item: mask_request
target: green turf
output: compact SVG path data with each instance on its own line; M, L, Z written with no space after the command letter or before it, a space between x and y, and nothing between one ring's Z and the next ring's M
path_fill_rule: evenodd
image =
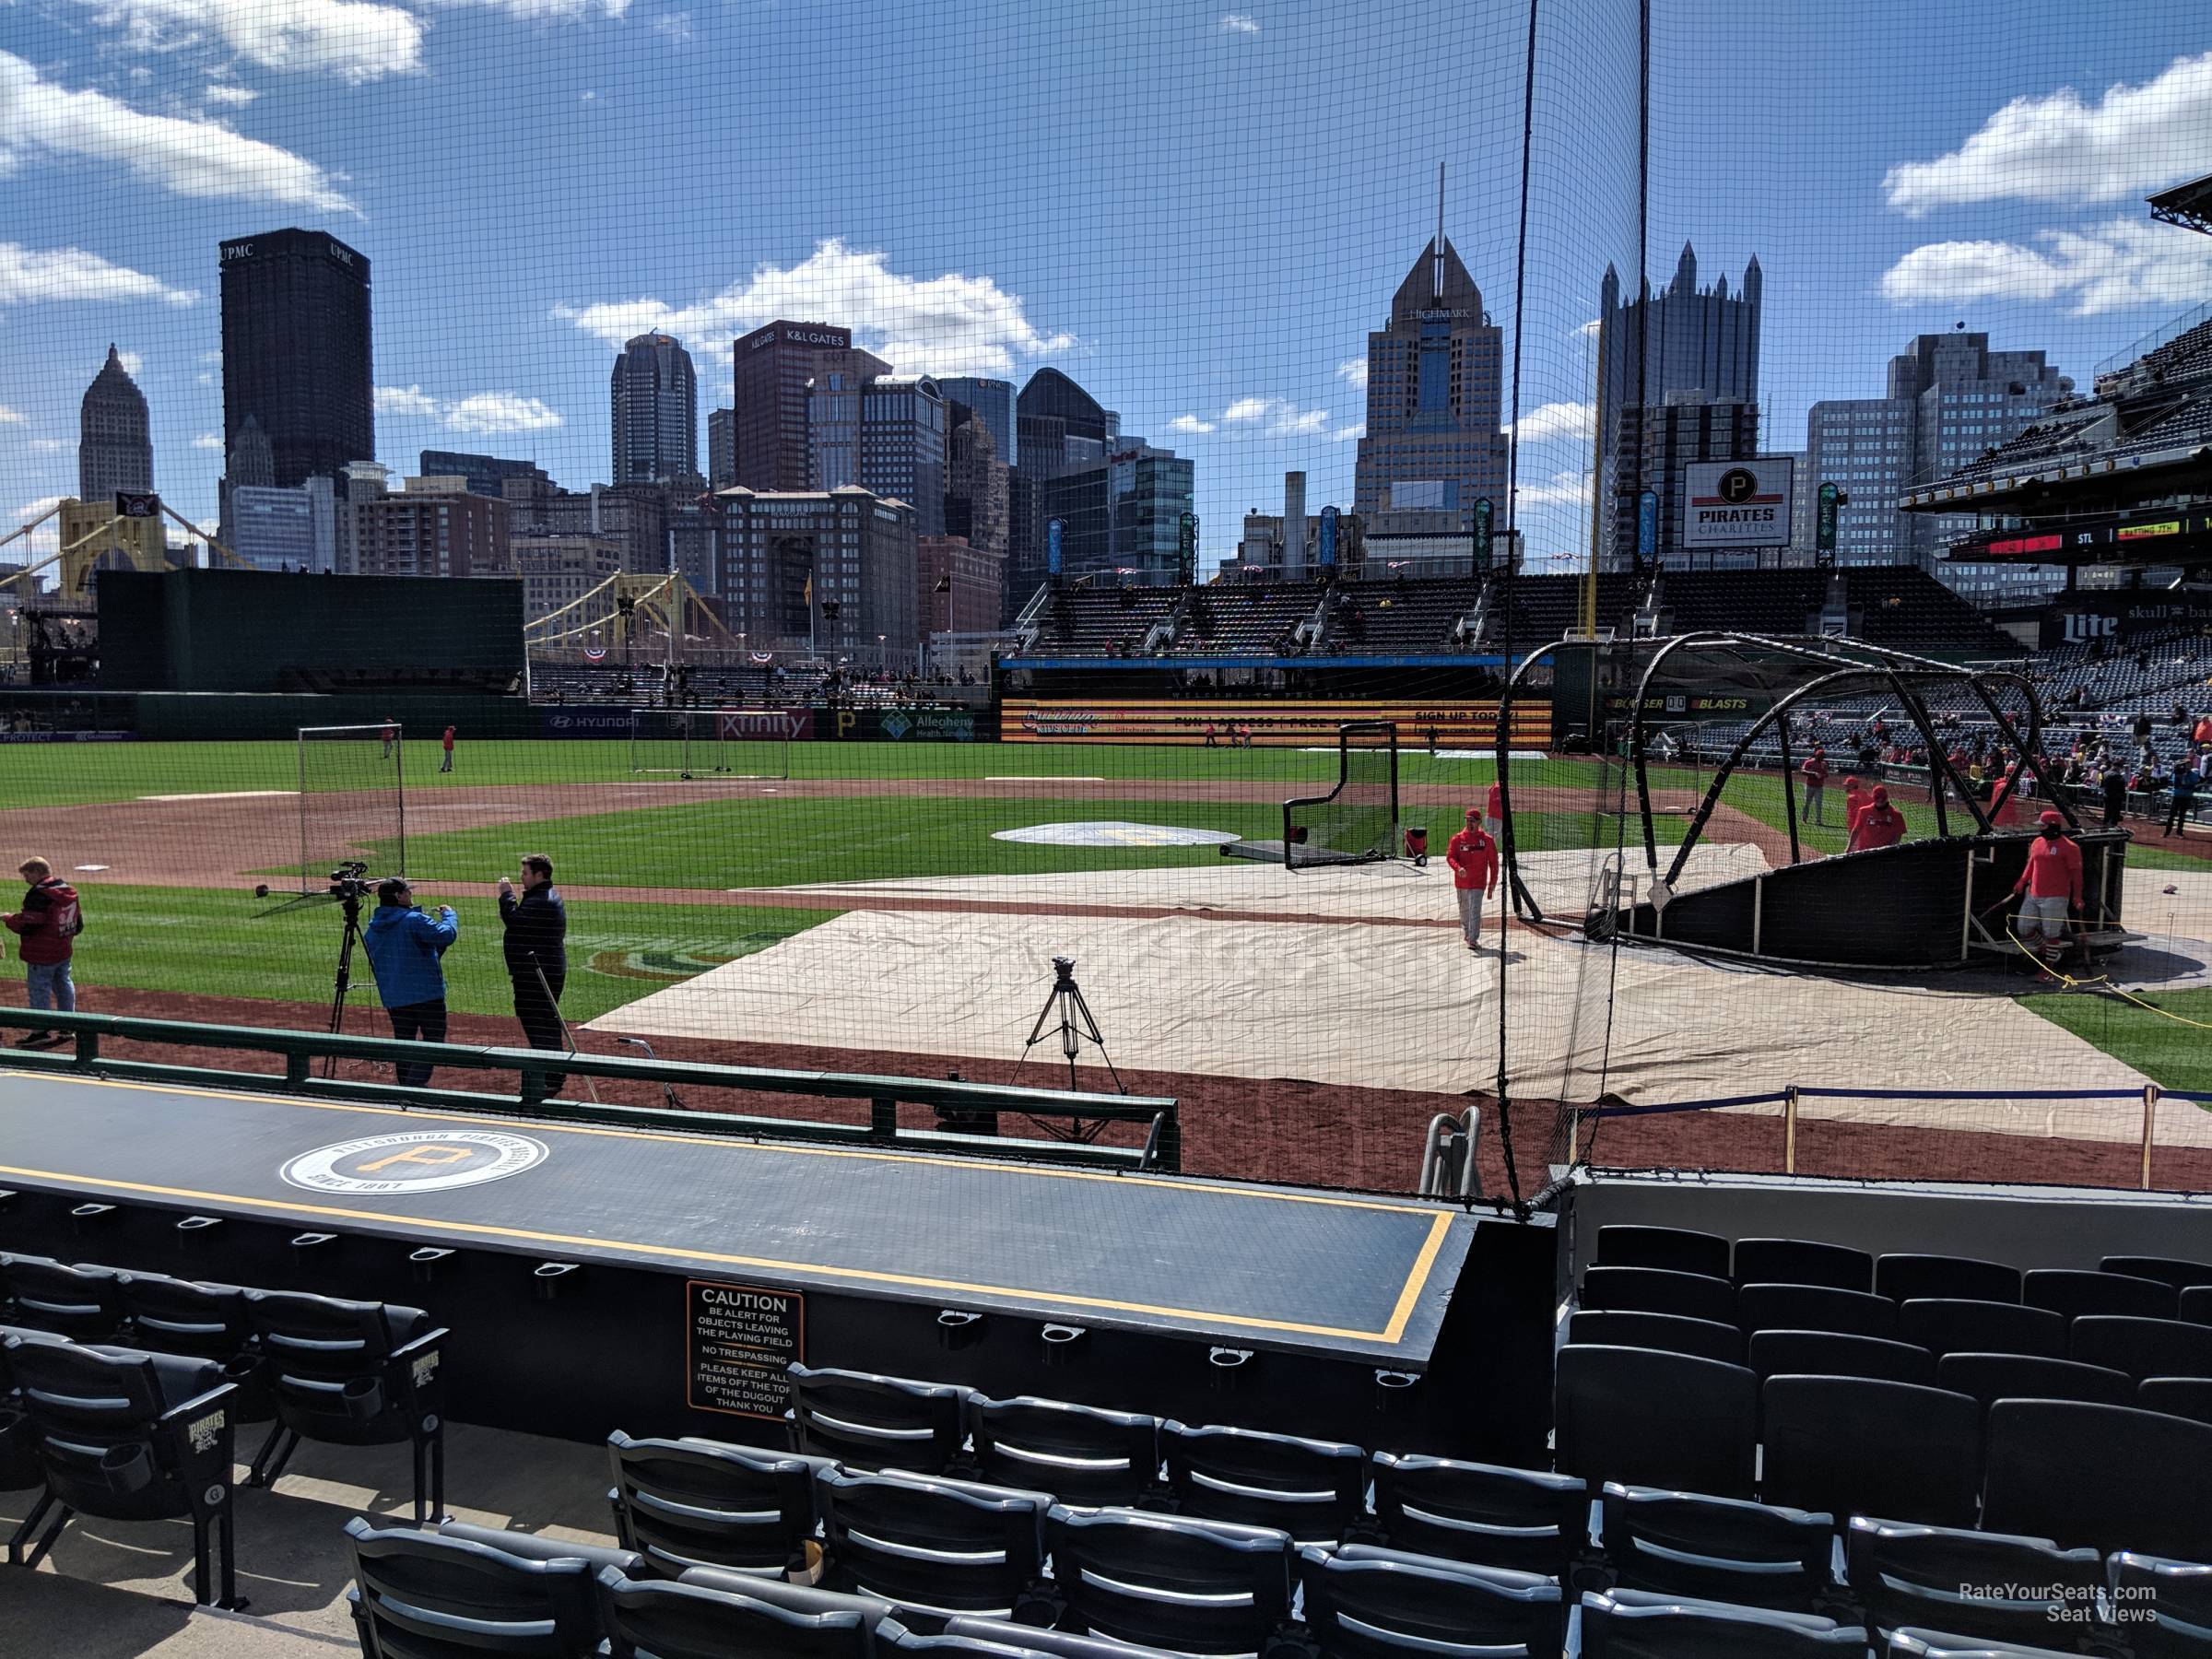
M85 891L87 928L76 949L73 975L86 1008L99 1009L100 986L327 1004L342 927L335 905L319 904L257 917L270 903L202 889L102 886ZM839 913L831 910L582 902L571 906L570 977L562 1006L571 1019L585 1020L725 960L754 953ZM445 958L449 1007L464 1013L500 1014L512 1011L493 898L439 893L425 888L425 902L453 902L461 935ZM352 1006L359 1011L377 1006L369 965L357 956ZM19 982L23 965L11 958L0 971ZM6 1000L20 1002L19 984Z
M2177 1018L2170 1018L2113 995L2077 994L2030 995L2021 999L2023 1006L2169 1088L2212 1092L2212 989L2147 994L2143 1000Z

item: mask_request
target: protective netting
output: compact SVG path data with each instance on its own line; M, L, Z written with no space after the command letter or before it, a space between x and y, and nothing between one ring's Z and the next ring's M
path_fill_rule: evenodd
M406 874L406 751L404 729L396 720L370 724L300 727L297 735L296 828L300 892L321 892L339 867L373 860L377 877ZM206 793L256 804L275 819L281 791L216 791ZM203 792L194 791L171 798L189 803Z
M665 709L632 710L629 769L635 774L667 774L685 779L782 779L789 777L789 739L780 734L789 729L795 716L788 710Z
M1338 738L1338 775L1334 788L1324 796L1296 799L1286 806L1285 862L1290 869L1354 863L1395 855L1401 849L1398 737L1394 724L1369 723L1342 727Z

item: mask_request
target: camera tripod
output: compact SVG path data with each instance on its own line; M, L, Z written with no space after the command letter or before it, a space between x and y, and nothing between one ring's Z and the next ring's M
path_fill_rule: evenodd
M1074 978L1075 959L1062 955L1053 958L1055 980L1017 1063L1016 1069L1028 1059L1032 1049L1046 1040L1048 1028L1056 1020L1061 1050L1068 1069L1068 1088L1079 1089L1077 1063L1084 1041L1097 1049L1112 1079L1116 1092L1127 1094L1088 1003ZM1070 1124L1070 1137L1088 1143L1102 1130L1106 1120L1076 1120Z
M332 873L328 893L339 904L343 917L343 929L335 974L333 994L327 1029L334 1036L342 1032L351 982L351 966L357 946L362 939L360 918L363 902L370 887L364 865L347 864ZM326 1079L334 1077L337 1056L334 1053L324 1056L324 1075Z

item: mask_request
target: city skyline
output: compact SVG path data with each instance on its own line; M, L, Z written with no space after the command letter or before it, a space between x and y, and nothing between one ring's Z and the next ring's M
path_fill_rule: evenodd
M1284 470L1307 471L1312 502L1350 501L1363 336L1434 221L1433 159L1448 161L1452 235L1512 349L1517 73L1446 73L1445 63L1517 65L1517 18L1480 6L1441 21L1410 4L1254 13L1252 31L1139 3L1124 62L1101 62L1073 19L1026 19L989 55L976 50L1004 18L976 6L872 20L848 6L732 18L639 6L557 8L525 28L502 7L423 13L384 3L397 60L333 38L287 57L195 8L149 60L112 14L22 17L0 72L15 93L0 200L0 517L69 491L76 391L43 371L52 360L98 363L111 337L143 364L159 478L188 517L211 522L222 458L217 246L286 223L329 230L378 265L375 425L388 464L436 446L528 456L572 488L600 480L608 449L606 353L653 328L681 339L700 363L699 426L727 399L728 341L775 316L835 316L903 375L981 375L1018 383L1052 364L1195 461L1206 565L1232 548L1244 509L1275 506ZM1797 448L1813 401L1880 395L1886 362L1907 339L1956 324L2046 356L2076 379L2212 289L2205 255L2142 222L2140 194L2205 164L2204 27L2185 6L2149 2L2093 35L1978 2L1959 21L1979 42L1970 75L1893 58L1881 44L1905 13L1878 4L1841 17L1712 20L1659 7L1654 43L1654 177L1646 273L1656 286L1686 236L1717 267L1761 255L1767 279L1761 425L1769 449ZM1633 79L1594 13L1558 8L1580 98L1572 129L1543 74L1524 348L1520 513L1536 551L1581 552L1589 486L1590 322L1603 267L1635 269L1631 195L1604 171L1631 128ZM699 212L671 190L603 193L607 154L673 163L706 147L702 94L732 53L805 50L900 66L862 72L886 126L957 94L979 156L1044 144L1041 166L949 178L938 146L876 142L865 123L807 155L779 138L816 95L798 75L755 71L759 100L722 135L793 164L788 188ZM1140 106L1159 160L1130 173L1110 135ZM1724 42L1732 97L1694 98L1684 67ZM88 216L91 189L112 189L123 212ZM602 218L588 241L569 234L585 200ZM1421 40L1413 71L1378 41Z

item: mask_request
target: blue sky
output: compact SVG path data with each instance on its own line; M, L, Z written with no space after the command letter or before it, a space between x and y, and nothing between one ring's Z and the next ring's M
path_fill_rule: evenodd
M618 339L651 323L673 328L694 351L705 410L727 399L731 336L776 314L849 324L903 371L1074 374L1139 434L1195 456L1206 556L1233 547L1244 509L1277 505L1284 469L1307 469L1311 501L1348 501L1363 401L1355 365L1432 222L1435 162L1449 164L1448 225L1499 323L1512 329L1524 7L1485 0L1074 0L890 6L819 0L11 0L0 15L0 519L74 488L77 400L112 339L131 356L152 406L158 486L187 513L211 521L221 454L216 244L289 223L329 229L370 254L374 265L380 459L406 471L429 445L533 456L571 488L606 477L606 374ZM1650 269L1663 281L1689 237L1709 276L1761 256L1771 448L1798 448L1810 400L1879 393L1885 361L1915 333L1965 322L2005 347L2041 347L2085 382L2096 362L2212 292L2212 241L2147 223L2145 191L2212 168L2212 22L2199 3L1710 6L1656 0ZM1635 265L1634 48L1627 0L1547 0L1540 46L1528 271L1522 301L1523 521L1539 555L1582 547L1592 318L1599 272Z

